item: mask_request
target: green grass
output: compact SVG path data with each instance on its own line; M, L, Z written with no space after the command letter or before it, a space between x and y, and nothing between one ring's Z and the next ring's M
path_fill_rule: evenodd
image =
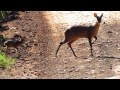
M1 52L0 53L0 68L9 69L15 64L16 59L14 58L12 58L8 56Z

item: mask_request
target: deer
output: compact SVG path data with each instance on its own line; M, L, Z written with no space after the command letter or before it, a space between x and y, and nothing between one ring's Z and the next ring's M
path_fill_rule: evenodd
M77 57L77 56L74 51L71 45L71 44L80 38L87 38L89 42L91 52L91 56L93 56L93 51L92 53L93 48L92 47L92 43L93 45L97 39L97 34L99 30L100 24L103 16L103 12L100 17L99 15L98 17L97 13L92 14L94 15L95 18L96 16L97 21L94 26L81 26L83 25L79 26L81 25L76 26L72 26L72 27L67 29L64 34L65 36L65 37L64 41L60 42L60 43L56 51L55 57L57 57L57 54L60 48L63 44L67 43L70 48L72 51L74 56ZM92 38L96 39L95 40L94 42L92 42Z
M24 44L25 39L26 38L21 36L21 35L16 34L12 37L14 38L10 38L6 40L3 42L3 46L5 47L5 52L6 54L9 47L14 47L16 52L18 52L18 48L17 47L21 45L23 42Z

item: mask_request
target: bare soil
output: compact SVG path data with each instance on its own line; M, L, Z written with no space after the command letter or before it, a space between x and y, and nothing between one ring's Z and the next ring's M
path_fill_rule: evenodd
M13 79L59 79L87 79L85 78L92 79L109 79L120 78L120 39L119 41L120 35L120 29L119 25L120 21L120 13L119 11L78 11L80 12L74 11L31 11L27 12L19 12L19 16L20 18L13 21L8 22L3 25L8 25L9 29L3 32L0 32L2 34L6 37L11 37L16 33L17 33L23 36L26 36L26 41L19 49L20 54L13 53L11 49L9 55L9 56L18 58L17 59L17 61L14 67L10 70L0 70L0 78L3 79L8 79L6 78ZM100 16L102 12L103 13L103 17L99 32L98 33L98 39L93 45L93 51L94 57L90 56L90 47L87 39L86 38L82 38L73 43L72 46L76 54L79 58L75 58L73 54L67 44L64 44L60 49L58 53L58 57L55 57L55 53L58 46L61 41L64 40L64 33L66 29L74 25L94 25L96 21L96 19L93 15L94 12L96 12Z

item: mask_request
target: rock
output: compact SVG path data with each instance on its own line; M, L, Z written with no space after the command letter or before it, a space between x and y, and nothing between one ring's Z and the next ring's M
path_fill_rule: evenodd
M9 29L19 29L16 27L12 27Z
M109 34L113 32L112 31L108 31Z

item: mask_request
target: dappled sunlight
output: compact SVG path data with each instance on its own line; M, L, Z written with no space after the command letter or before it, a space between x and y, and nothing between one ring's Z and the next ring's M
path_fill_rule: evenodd
M109 12L111 11L46 11L44 13L47 20L48 18L48 23L50 24L51 28L54 33L53 34L57 36L59 35L64 36L64 32L65 32L67 28L69 28L74 25L86 25L84 26L94 25L96 21L96 18L94 18L93 13L97 13L98 15L102 15L100 14L103 13L103 18L102 25L105 22L107 25L108 23L112 24L114 20L115 21L120 22L120 16L119 18L120 14L119 16L120 13L116 11L117 12L113 11ZM101 28L102 30L102 27Z
M120 39L119 41L120 35L120 29L119 25L120 21L120 12L118 11L28 11L30 12L26 13L21 12L21 19L19 20L12 21L11 23L7 23L7 24L10 28L13 27L18 27L4 32L4 35L12 36L16 31L27 38L27 42L24 47L25 48L21 47L21 53L22 59L18 60L16 65L14 69L12 69L10 73L12 79L13 78L23 78L56 79L84 79L88 78L93 79L98 78L96 79L103 78L102 79L106 78L109 79L116 78L120 78ZM95 14L96 12L99 17L103 12L103 16L98 34L97 35L98 39L97 40L93 45L93 55L95 56L91 56L90 47L89 43L88 38L80 38L81 39L75 41L72 45L72 47L78 57L78 58L74 57L74 56L70 48L67 43L61 46L57 55L57 57L55 57L56 52L60 42L64 40L65 36L64 37L64 32L69 28L75 25L82 25L86 26L95 25L97 21L95 17L94 16L94 12ZM4 70L2 75L3 77L6 73L4 75ZM89 31L86 36L89 34ZM75 35L76 37L76 32Z
M60 75L58 71L58 74L56 75L57 79L58 78L63 77L64 79L65 75L67 78L76 78L80 77L87 78L104 78L111 77L117 74L114 68L112 71L111 64L112 63L116 63L120 57L119 52L119 50L117 50L116 45L112 44L114 41L119 47L118 42L119 44L118 40L111 41L117 38L113 36L119 34L114 32L117 31L119 31L119 26L120 18L120 12L114 11L45 11L44 14L46 14L45 16L48 21L48 22L51 27L53 39L57 48L58 44L59 46L60 40L61 42L64 38L64 32L69 28L75 25L82 25L86 26L95 25L96 21L97 21L93 14L97 12L98 16L102 14L103 12L103 16L99 32L98 33L98 39L94 45L93 44L95 57L90 57L89 54L90 54L88 41L85 39L81 39L76 41L72 46L79 58L74 58L72 53L67 45L63 45L60 49L60 50L58 54L58 58L56 58L57 62L58 60L61 66L66 66L68 68L62 68L67 71L61 73ZM56 64L56 68L59 68L59 66L60 65ZM63 62L67 61L66 62L68 62L64 65L63 64ZM103 54L103 56L105 55L107 57L102 57ZM69 73L69 75L66 76L67 73ZM116 58L111 58L111 57L115 57ZM116 30L113 31L113 28L114 29ZM67 59L69 60L66 61L66 58ZM60 63L61 61L62 63L61 65ZM74 71L70 71L71 69ZM111 52L114 51L114 53ZM54 74L53 77L55 77ZM61 76L59 77L57 77L57 76ZM111 61L106 61L109 60Z

